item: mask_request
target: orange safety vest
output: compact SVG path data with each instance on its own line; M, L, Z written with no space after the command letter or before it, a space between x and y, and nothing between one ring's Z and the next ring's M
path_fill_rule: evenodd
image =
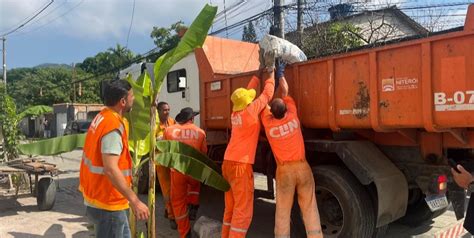
M114 130L120 130L123 147L118 163L118 167L122 172L128 185L131 186L132 176L132 162L128 146L128 122L111 109L105 108L96 116L88 130L85 141L80 169L80 182L79 189L82 193L86 204L101 209L112 211L124 210L129 208L128 200L113 186L109 179L104 173L101 149L101 140L104 135Z

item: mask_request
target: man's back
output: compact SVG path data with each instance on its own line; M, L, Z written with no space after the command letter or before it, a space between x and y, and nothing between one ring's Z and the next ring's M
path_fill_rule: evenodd
M175 140L189 145L203 153L207 153L207 148L206 137L205 133L202 129L191 123L187 123L185 124L176 124L169 127L165 129L164 139L169 140Z
M268 108L262 112L262 120L268 140L271 146L273 152L278 162L303 160L305 157L305 153L303 136L302 135L300 122L297 116L296 104L290 96L283 97L283 100L287 107L287 111L284 117L280 119L274 117Z

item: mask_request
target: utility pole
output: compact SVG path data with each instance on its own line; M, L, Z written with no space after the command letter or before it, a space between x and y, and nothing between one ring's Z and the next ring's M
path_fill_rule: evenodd
M273 7L274 13L274 26L273 26L275 30L274 35L276 36L284 39L284 21L282 7L284 0L274 0L274 9Z
M72 75L73 91L73 105L76 101L76 94L75 81L74 83L75 77L75 63L72 63Z
M6 94L7 92L7 77L6 60L6 50L5 43L6 39L5 37L1 37L2 41L3 49L2 47L3 63L3 76L5 91Z
M302 33L303 35L302 20L303 10L302 8L303 0L297 0L297 33L298 41L297 39L298 45L300 48L302 44Z

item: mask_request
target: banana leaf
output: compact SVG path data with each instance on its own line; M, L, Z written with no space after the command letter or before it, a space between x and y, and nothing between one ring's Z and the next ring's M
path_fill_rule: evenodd
M208 157L192 147L186 144L176 141L163 140L165 141L156 141L156 147L160 152L155 159L155 163L158 163L166 167L172 168L197 180L209 186L225 192L229 190L230 186L226 180L221 176L219 167L210 159Z
M150 78L143 75L143 81L141 85L137 84L130 76L126 80L131 84L134 94L135 100L131 111L125 115L130 122L130 130L129 141L138 141L145 140L150 131L149 125L150 121L150 115L151 101L150 97L144 97L145 92L144 85L151 85ZM138 153L141 154L149 152ZM148 93L149 95L149 88Z
M145 70L143 74L141 74L137 80L136 84L142 87L143 89L143 96L146 97L150 97L152 96L151 89L151 79L149 76L147 71Z
M78 148L82 148L84 145L86 133L82 134L76 134L58 137L53 138L39 141L27 144L19 144L18 148L21 154L28 155L55 155L63 153L72 151Z
M53 111L53 108L48 106L43 105L39 105L37 106L33 106L28 108L24 111L19 114L18 113L18 118L21 119L27 116L38 116L44 114L49 113Z
M180 41L176 47L166 54L157 59L154 67L155 83L155 92L159 93L161 88L161 84L171 67L188 54L192 52L195 48L202 47L217 11L217 7L213 7L207 4L201 11L198 16L193 22Z
M138 156L141 157L149 153L150 151L150 147L149 138L150 134L148 134L144 140L129 140L129 148L132 153L137 153ZM137 150L136 152L134 151Z

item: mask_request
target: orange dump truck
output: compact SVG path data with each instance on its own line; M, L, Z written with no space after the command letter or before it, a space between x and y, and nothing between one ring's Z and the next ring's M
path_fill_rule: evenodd
M443 213L451 201L458 218L463 217L465 193L452 182L447 157L459 162L474 160L474 5L470 5L464 27L417 39L413 39L302 62L287 67L286 76L290 86L290 95L296 99L306 145L307 160L313 168L316 184L316 190L323 231L326 237L374 237L382 235L388 224L397 221L415 225ZM208 37L202 49L198 49L175 65L168 75L161 91L160 100L169 102L172 109L171 115L175 116L181 107L190 106L201 111L201 115L194 120L208 133L209 157L221 162L230 134L231 94L235 88L246 86L252 75L258 74L258 45L214 37ZM269 192L261 195L273 196L273 177L275 170L275 164L264 133L261 134L254 170L267 175ZM295 212L292 233L303 232L298 222L299 214ZM147 67L151 72L153 67Z

